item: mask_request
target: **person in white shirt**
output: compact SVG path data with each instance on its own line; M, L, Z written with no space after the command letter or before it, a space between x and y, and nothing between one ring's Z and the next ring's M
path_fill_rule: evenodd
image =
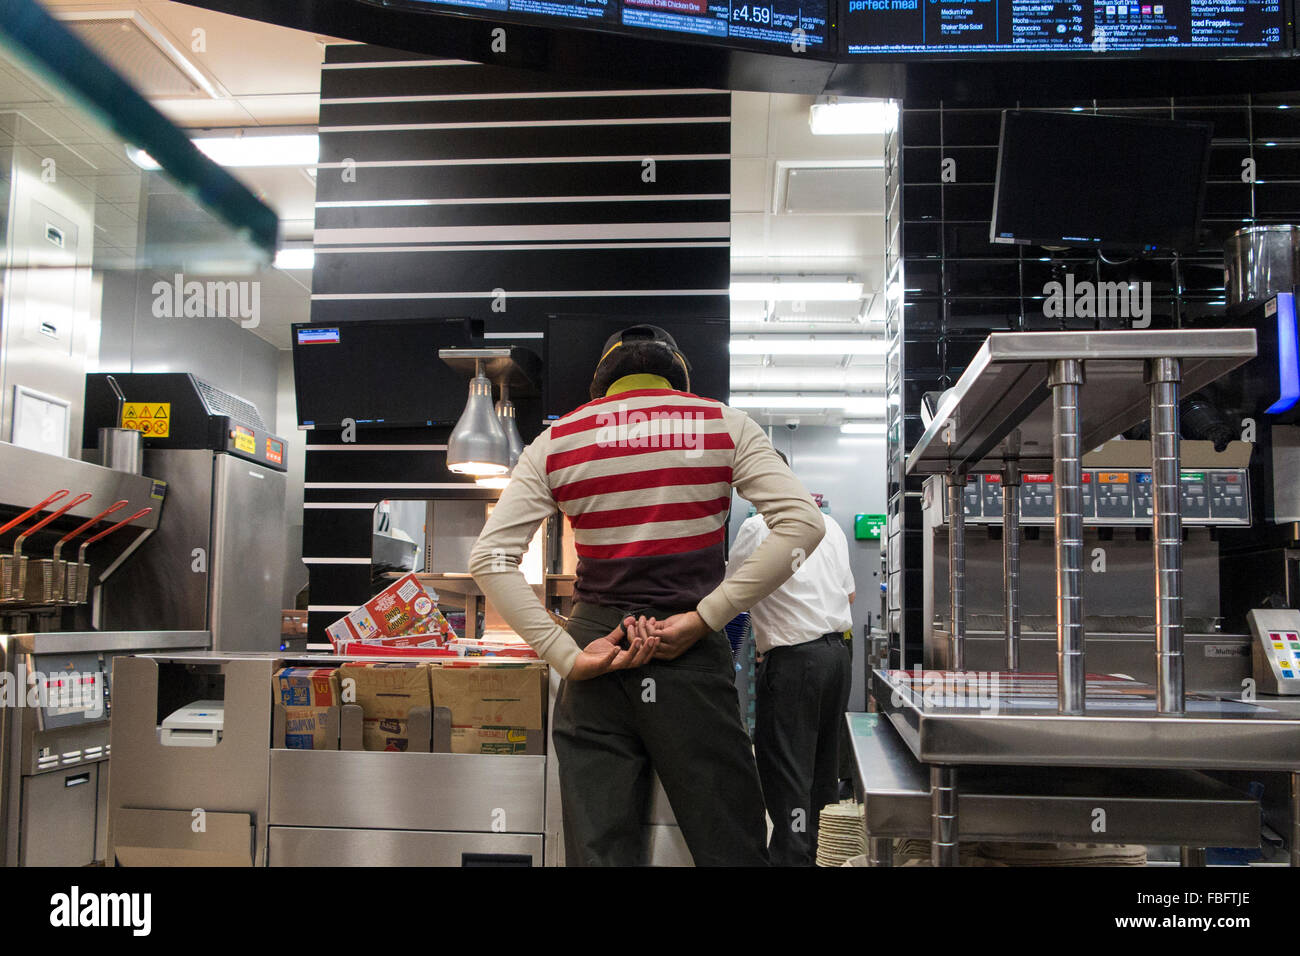
M823 513L826 535L810 556L794 555L799 568L785 584L750 609L760 663L756 676L755 756L767 810L773 824L769 850L772 865L810 866L815 863L820 808L838 801L839 740L851 683L850 656L843 632L852 627L850 605L856 595L845 535L836 522ZM742 524L729 554L728 571L738 568L770 533L761 515L753 515Z

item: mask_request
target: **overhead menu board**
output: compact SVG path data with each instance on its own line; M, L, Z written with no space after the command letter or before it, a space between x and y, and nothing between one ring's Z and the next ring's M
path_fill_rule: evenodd
M566 25L631 35L650 36L849 62L867 56L958 57L1071 54L1079 56L1260 56L1291 51L1291 13L1296 0L1163 0L1159 2L1117 2L1113 0L760 0L756 4L742 0L366 0L385 5L552 26Z
M751 3L740 0L622 0L621 22L625 27L699 35L721 40L748 41L793 47L801 45L810 51L827 49L829 40L828 0L769 0Z
M457 10L468 13L485 12L505 14L513 13L528 16L588 21L607 21L612 24L617 22L618 0L411 0L393 5L424 6L432 8L445 8L450 12Z
M394 0L392 5L477 15L492 14L532 21L585 21L585 25L631 33L676 34L684 38L769 48L786 47L786 52L834 54L831 23L835 0L765 0L753 4L742 0Z
M1172 0L1132 3L1097 0L842 0L844 12L839 25L849 56L888 54L939 55L951 54L1030 53L1118 54L1167 51L1181 55L1203 51L1215 55L1282 51L1287 48L1287 15L1282 0Z

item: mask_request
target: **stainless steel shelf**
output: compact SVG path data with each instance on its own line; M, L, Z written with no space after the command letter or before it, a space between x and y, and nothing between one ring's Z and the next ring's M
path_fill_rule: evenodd
M1127 330L1088 332L991 333L958 381L942 401L931 424L906 460L908 474L995 471L1002 469L1001 443L1015 428L1020 430L1019 466L1026 470L1050 470L1052 462L1051 408L1047 381L1052 361L1074 359L1085 362L1086 380L1081 388L1080 407L1084 409L1082 448L1093 449L1149 416L1149 392L1143 380L1143 364L1147 359L1174 358L1182 361L1182 393L1189 395L1256 356L1256 334L1251 329L1215 329L1207 330Z
M1099 838L1092 828L1097 807L1106 810L1106 842L1140 844L1251 847L1259 846L1260 805L1244 794L1199 772L1183 770L1153 770L1058 768L1048 775L1033 768L974 767L963 770L961 796L961 839L965 841L1094 842ZM877 714L853 713L846 715L854 759L858 791L864 805L866 829L871 838L929 838L931 827L931 795L928 769L918 762L887 719Z
M921 678L902 679L906 672L875 669L872 695L916 759L924 763L951 765L1162 768L1200 770L1243 769L1293 771L1300 766L1300 719L1263 701L1252 702L1188 695L1185 716L1158 715L1154 687L1118 678L1089 678L1086 715L1058 714L1055 675L997 674L998 685L985 684L994 707L959 691L945 701L937 683L954 672L927 670Z

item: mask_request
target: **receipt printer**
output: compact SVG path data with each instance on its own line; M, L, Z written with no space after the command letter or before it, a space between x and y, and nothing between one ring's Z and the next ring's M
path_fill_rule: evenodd
M213 747L221 740L224 720L224 701L204 700L194 702L178 709L164 719L161 728L161 743L166 746Z

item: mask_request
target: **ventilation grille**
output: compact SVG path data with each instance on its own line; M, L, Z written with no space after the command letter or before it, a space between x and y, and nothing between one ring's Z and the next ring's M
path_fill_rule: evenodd
M210 94L200 87L177 61L174 51L167 51L143 29L137 19L130 14L116 14L111 16L70 19L66 21L67 26L99 53L146 98L207 98Z
M263 430L267 428L255 405L201 380L195 377L194 381L210 414L226 416L237 423Z

